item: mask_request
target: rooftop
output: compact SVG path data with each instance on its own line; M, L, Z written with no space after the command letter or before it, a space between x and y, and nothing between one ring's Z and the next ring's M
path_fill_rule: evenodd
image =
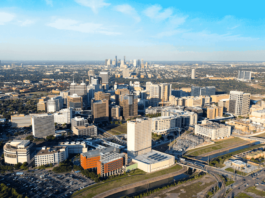
M152 151L142 155L140 155L134 158L135 160L148 164L153 164L164 161L171 159L173 156L163 153L153 150Z
M83 155L83 156L88 158L95 157L99 156L103 154L104 155L106 153L115 152L119 152L119 149L118 149L114 147L108 147L106 148L97 150L93 150L85 153L80 154Z

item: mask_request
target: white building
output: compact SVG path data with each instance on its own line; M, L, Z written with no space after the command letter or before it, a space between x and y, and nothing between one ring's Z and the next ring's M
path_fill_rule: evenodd
M247 115L249 112L250 102L250 98L251 94L250 93L246 93L239 91L230 91L229 102L229 113L231 113L237 116L243 115Z
M76 142L72 141L74 142L61 142L60 141L59 146L64 146L68 147L68 153L71 154L77 154L84 153L88 151L87 147L86 142L82 141L83 142L78 141Z
M13 140L11 141L6 143L3 148L4 152L4 157L5 163L14 165L18 163L23 163L25 162L30 163L30 160L31 150L33 146L33 142L32 144L29 140Z
M60 110L59 112L55 113L54 114L54 123L63 124L70 124L71 122L72 117L73 119L74 113L73 108L70 107L70 108Z
M54 97L47 101L47 112L50 113L58 111L62 108L63 108L64 100L62 96L56 96L58 97Z
M33 136L36 137L41 138L46 137L50 135L55 135L55 134L54 115L48 114L38 114L40 115L36 115L32 116L32 126Z
M142 155L142 154L150 152L152 148L151 133L151 119L145 118L141 119L137 119L134 121L127 121L127 146L128 154L132 156Z
M51 147L46 147L44 146L35 156L35 166L40 166L50 164L57 164L64 161L68 158L68 147L57 146L50 148Z
M227 126L223 124L220 124L213 122L205 120L201 122L203 123L199 125L195 125L195 135L199 135L204 137L209 138L212 140L226 138L224 137L229 137L231 134L231 126Z

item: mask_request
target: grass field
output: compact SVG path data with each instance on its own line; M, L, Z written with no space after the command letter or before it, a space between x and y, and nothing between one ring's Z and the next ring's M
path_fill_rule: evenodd
M236 138L231 138L226 140L220 141L215 142L215 144L203 147L197 149L193 149L187 152L186 155L189 156L199 156L203 154L210 153L208 152L216 151L220 149L222 149L233 146L237 146L239 144L248 143L248 141L235 137Z
M255 186L252 186L250 187L245 190L246 192L250 192L255 194L259 196L265 197L265 192L263 191L257 190Z
M172 167L167 169L155 172L150 174L140 172L143 174L132 176L127 176L123 178L119 179L104 183L102 182L90 187L84 189L79 191L83 193L78 194L79 192L78 192L74 193L72 197L82 197L91 198L96 195L109 190L112 189L119 187L137 182L148 179L156 177L170 173L175 172L182 169L183 168L179 165L176 165Z
M127 132L127 123L124 123L120 125L115 125L115 124L107 126L108 127L104 127L105 130L110 133L114 135L119 135L128 133Z
M265 138L265 132L256 136L257 137Z
M235 197L238 198L253 198L245 193L240 193Z
M183 186L175 190L167 192L170 193L178 193L178 198L186 198L197 197L197 193L201 192L202 191L209 186L210 186L216 182L205 183L199 182L198 182L185 186Z

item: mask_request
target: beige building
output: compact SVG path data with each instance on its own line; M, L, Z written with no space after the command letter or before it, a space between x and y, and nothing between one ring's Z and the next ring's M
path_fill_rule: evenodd
M253 111L249 117L251 121L261 123L265 123L265 109L261 109L263 110Z
M88 136L93 137L97 136L97 127L94 125L90 125L86 124L83 126L77 126L73 127L73 134L77 135Z
M31 150L33 146L33 142L32 144L29 140L13 140L6 143L3 148L4 156L5 163L14 165L18 163L22 163L26 162L29 164L31 159L30 158L31 152L32 152Z
M99 91L95 93L94 92L94 96L95 100L104 100L102 99L110 100L110 93L105 93L101 91Z
M114 106L112 106L111 109L111 119L114 120L122 120L122 117L120 111L121 111L120 106L116 105Z
M211 100L213 103L217 103L220 101L218 100L229 99L229 94L221 94L219 95L211 95L210 98L211 96Z
M67 108L71 108L70 107L74 109L75 110L82 110L83 108L83 97L81 96L76 95L78 94L74 94L67 97Z
M119 105L119 99L120 95L125 95L130 93L128 89L117 89L115 92L115 99L116 105Z
M204 137L209 138L212 140L221 139L227 137L229 137L231 134L231 126L226 126L222 124L220 124L213 122L205 120L201 122L203 123L195 125L195 135L199 135Z
M127 150L129 155L132 156L136 156L144 154L149 152L152 150L152 146L151 123L152 123L151 119L146 118L140 119L137 118L135 121L127 121Z
M54 164L52 165L58 164L61 162L65 161L68 157L68 147L64 146L63 148L62 146L46 147L44 146L35 156L35 166L40 166L50 164Z
M125 120L128 119L133 118L138 116L138 97L136 95L130 94L126 94L128 95L120 95L119 104L122 110L122 115Z
M218 107L223 107L223 112L229 112L229 99L221 99L223 100L219 100L218 105Z
M40 97L42 98L38 100L40 101L37 103L37 111L42 111L46 112L47 110L47 102L49 98L50 97L45 97L47 96L43 97Z
M242 132L246 132L249 133L254 131L259 132L263 131L264 123L263 125L257 124L252 123L251 120L243 119L241 120L231 120L226 122L227 125L233 126L234 129L241 130Z
M214 119L218 117L218 118L223 117L223 107L211 106L209 107L207 107L207 118L210 119Z
M109 100L104 99L102 100L94 100L93 98L92 103L92 109L93 121L96 122L109 121Z
M30 127L28 126L32 125L31 120L31 116L29 115L20 114L16 115L12 115L11 118L12 127Z

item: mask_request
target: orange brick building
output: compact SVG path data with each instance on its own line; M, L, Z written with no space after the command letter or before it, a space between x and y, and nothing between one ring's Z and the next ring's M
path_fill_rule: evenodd
M112 175L120 174L124 172L124 166L127 165L127 154L125 153L118 153L116 148L112 147L107 147L109 148L98 150L94 150L84 153L83 152L80 156L81 166L85 169L97 169L97 174L99 174L103 177L109 176Z

